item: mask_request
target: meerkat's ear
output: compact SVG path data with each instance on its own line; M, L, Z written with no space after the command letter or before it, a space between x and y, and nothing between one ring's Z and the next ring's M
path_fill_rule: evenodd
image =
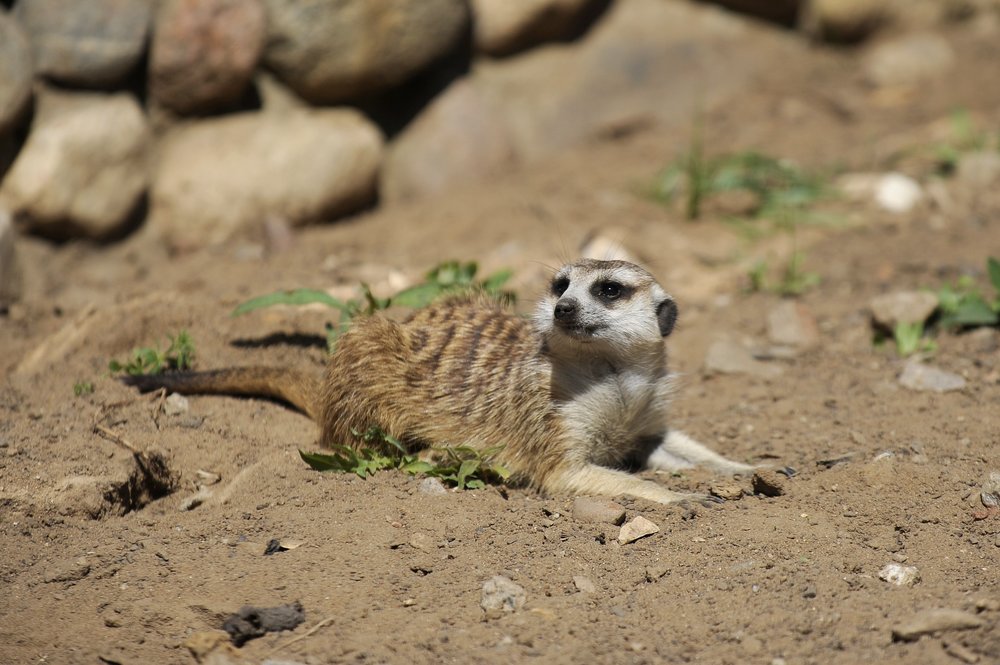
M656 313L660 332L663 337L670 335L675 325L678 313L678 308L672 298L668 297L657 304Z

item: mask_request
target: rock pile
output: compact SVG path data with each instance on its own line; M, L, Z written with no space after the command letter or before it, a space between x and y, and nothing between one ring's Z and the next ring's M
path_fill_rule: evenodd
M145 220L176 248L199 246L277 221L294 225L330 220L373 204L425 196L465 182L480 180L588 139L658 122L684 122L695 105L707 105L738 92L794 53L795 42L709 4L647 0L236 0L100 0L70 3L59 0L19 0L0 4L0 209L9 211L17 227L54 238L115 238ZM804 4L834 6L833 0L762 2L718 2L754 12L759 4L780 8L778 20L800 13Z

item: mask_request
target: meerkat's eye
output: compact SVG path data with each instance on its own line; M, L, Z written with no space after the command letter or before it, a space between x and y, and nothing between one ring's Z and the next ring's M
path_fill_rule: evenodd
M559 277L553 281L552 286L552 292L555 296L560 297L568 288L570 283L568 278L564 277Z
M619 298L622 294L623 290L623 286L617 282L609 281L598 284L598 293L600 297L606 300L614 300Z

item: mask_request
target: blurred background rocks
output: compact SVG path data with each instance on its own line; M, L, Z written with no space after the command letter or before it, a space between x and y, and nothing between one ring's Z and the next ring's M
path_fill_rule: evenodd
M279 221L290 226L326 222L379 205L425 197L503 172L594 138L622 135L650 125L681 121L696 105L715 103L752 85L756 73L778 66L808 42L851 44L862 51L862 73L873 87L899 87L946 74L954 60L948 42L933 30L950 21L998 22L1000 0L520 0L92 0L70 3L59 0L15 0L0 3L0 204L17 230L55 239L116 239L147 223L175 250L222 242ZM779 47L755 48L765 38ZM739 12L765 21L746 21Z

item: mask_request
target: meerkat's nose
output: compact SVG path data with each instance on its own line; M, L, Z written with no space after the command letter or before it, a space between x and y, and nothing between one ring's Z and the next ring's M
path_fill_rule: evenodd
M557 301L554 311L554 316L556 320L563 321L570 320L576 315L578 308L578 303L576 299L572 298L564 298Z

